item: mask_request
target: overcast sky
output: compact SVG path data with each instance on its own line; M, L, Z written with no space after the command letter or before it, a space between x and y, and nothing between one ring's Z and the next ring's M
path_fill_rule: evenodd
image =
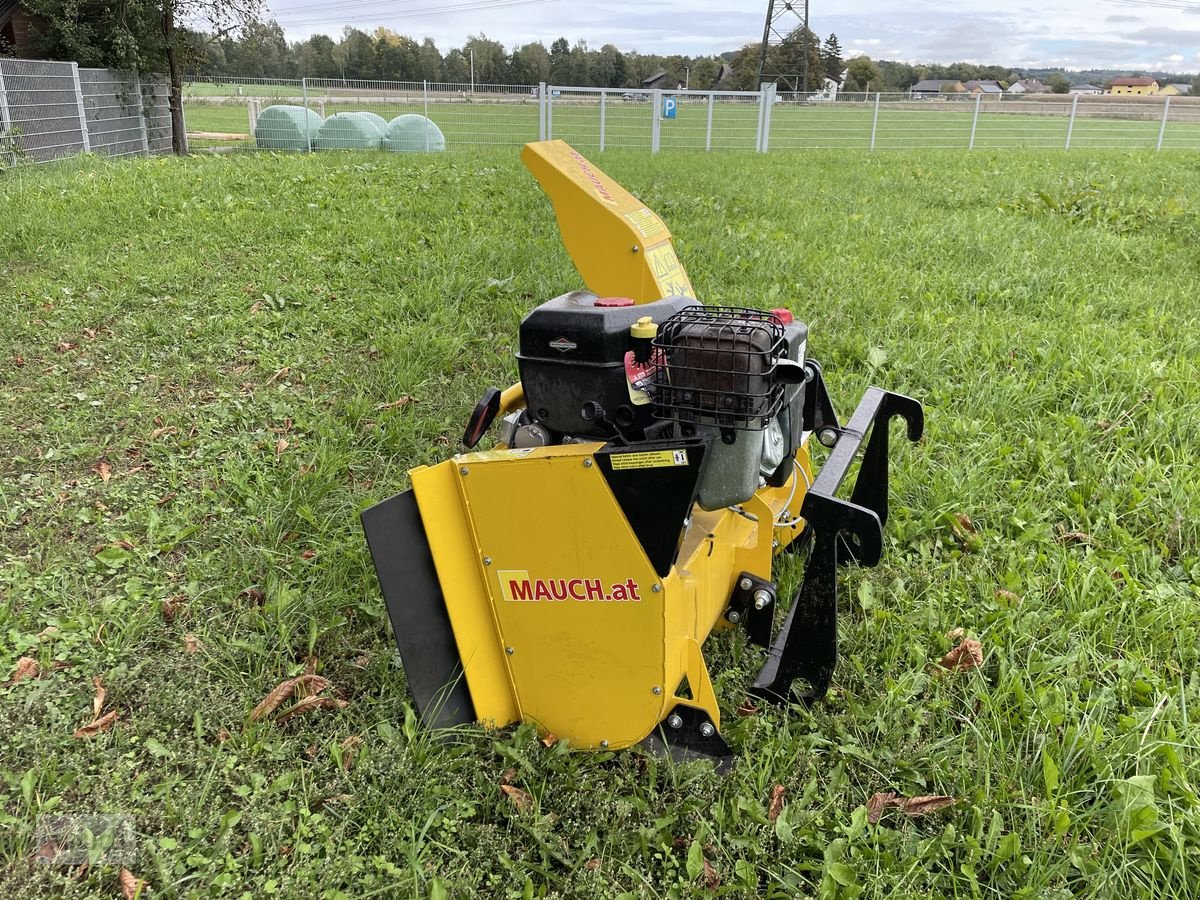
M1200 69L1200 0L1049 0L1044 4L983 2L979 0L911 0L901 3L866 0L836 3L813 0L810 13L813 30L821 36L837 33L847 56L865 53L876 58L926 62L966 61L1014 66L1055 66L1195 71ZM766 1L736 4L725 0L658 0L655 4L630 0L410 0L267 0L268 6L293 41L318 33L337 35L346 24L370 31L379 24L418 38L433 37L443 51L480 32L509 46L539 39L548 46L554 38L583 39L596 48L605 43L647 53L695 55L725 51L761 39ZM511 2L510 8L446 13L446 7Z

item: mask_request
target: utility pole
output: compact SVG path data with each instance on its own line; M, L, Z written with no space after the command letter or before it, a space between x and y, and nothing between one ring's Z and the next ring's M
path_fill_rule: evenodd
M472 95L475 91L475 80L474 57L473 49L469 50L470 58L470 71L471 91Z
M688 90L690 87L690 67L685 66L685 90Z

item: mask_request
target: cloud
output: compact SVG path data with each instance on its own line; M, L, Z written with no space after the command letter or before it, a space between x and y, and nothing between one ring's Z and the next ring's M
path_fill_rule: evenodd
M1127 15L1108 15L1105 20L1108 23L1120 24L1125 23L1137 23L1143 21L1139 16Z

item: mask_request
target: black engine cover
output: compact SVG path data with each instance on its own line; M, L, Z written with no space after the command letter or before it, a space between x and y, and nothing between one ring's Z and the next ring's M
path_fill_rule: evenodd
M625 364L626 353L632 349L630 326L646 315L659 324L682 309L699 304L697 300L681 296L633 306L596 306L597 295L579 290L541 304L522 321L520 328L519 371L529 415L553 432L606 440L614 435L613 421L625 434L636 435L654 421L651 404L637 405L632 402ZM584 407L593 403L603 409L608 421L585 418Z

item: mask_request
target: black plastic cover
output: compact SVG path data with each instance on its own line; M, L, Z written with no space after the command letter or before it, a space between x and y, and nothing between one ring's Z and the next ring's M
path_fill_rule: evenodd
M699 304L696 300L683 296L630 306L596 307L596 295L579 290L542 303L521 322L518 364L527 407L531 416L553 432L607 439L618 433L640 437L641 430L653 422L649 404L638 405L631 402L624 357L632 348L630 328L638 319L647 316L659 324L682 309ZM589 403L603 411L602 418Z

